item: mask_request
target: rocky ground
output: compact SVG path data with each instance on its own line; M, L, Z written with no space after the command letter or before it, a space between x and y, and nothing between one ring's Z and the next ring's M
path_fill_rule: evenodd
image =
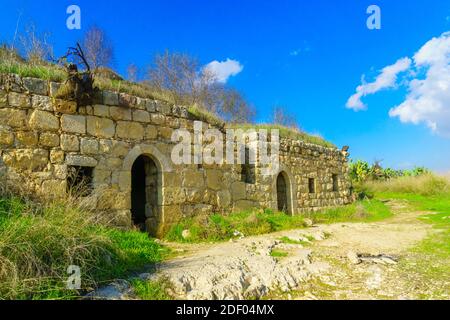
M171 294L174 298L187 299L382 299L406 299L429 298L448 299L450 295L450 280L444 277L439 282L427 283L420 274L414 274L409 271L418 257L411 253L410 248L435 231L427 224L416 218L425 212L408 212L400 202L390 203L396 216L384 221L373 223L341 223L315 226L305 229L286 231L274 234L243 238L225 243L196 245L167 244L180 255L159 265L156 273L143 273L138 277L151 281L163 278L171 283ZM96 291L95 296L114 299L126 299L133 298L133 293L125 281Z

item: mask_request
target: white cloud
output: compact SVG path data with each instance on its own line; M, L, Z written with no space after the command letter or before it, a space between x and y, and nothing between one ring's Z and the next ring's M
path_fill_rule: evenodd
M347 108L357 111L364 110L368 107L363 103L361 99L369 94L373 94L381 90L390 88L395 87L397 80L399 74L409 69L411 64L411 59L407 58L403 58L398 60L395 64L388 66L382 69L380 75L378 75L374 82L366 83L363 76L362 80L362 84L357 87L356 93L349 98L346 104Z
M390 110L389 115L392 117L398 117L404 123L410 123L417 124L424 123L434 132L443 136L450 137L450 33L444 33L444 34L427 42L414 56L414 62L417 69L425 71L425 76L421 79L417 78L410 81L408 87L408 94L404 102Z
M417 51L412 60L408 58L401 59L394 65L384 68L381 74L377 78L375 82L367 84L365 83L358 87L357 92L347 101L347 107L356 110L362 110L367 107L362 103L361 98L385 88L391 88L396 87L399 73L405 71L409 71L408 76L398 83L406 85L408 92L403 102L389 110L390 117L398 117L402 123L425 124L435 133L442 136L450 138L450 31L430 40Z
M230 59L226 59L228 60L220 62L218 61L213 61L208 64L204 67L206 71L210 72L214 75L215 81L222 83L226 83L230 77L235 76L241 72L244 68L242 64L238 61Z

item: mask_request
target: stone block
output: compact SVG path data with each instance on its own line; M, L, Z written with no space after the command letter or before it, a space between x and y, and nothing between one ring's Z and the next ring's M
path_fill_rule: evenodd
M103 91L103 103L106 105L117 106L119 103L119 97L117 93L108 91Z
M13 92L8 93L8 102L11 107L28 108L32 107L31 106L31 100L30 96L25 94Z
M56 99L53 104L53 108L55 112L63 113L68 114L75 114L77 111L77 102L73 101L58 99Z
M232 183L231 187L232 199L235 201L239 200L246 199L246 184L243 182L237 181L239 182L236 182Z
M10 127L0 125L0 146L4 147L5 146L9 146L13 144L14 142L14 135Z
M145 133L145 139L150 140L155 140L157 138L158 134L157 127L152 125L148 125L146 128Z
M108 119L96 117L94 116L88 116L87 119L87 132L91 135L98 137L105 138L110 138L114 136L115 132L115 125L113 121Z
M51 147L56 147L60 145L60 138L58 134L48 133L42 133L39 138L39 142L42 146Z
M216 191L221 189L222 187L223 189L223 175L221 171L219 170L206 170L206 177L207 187L211 189Z
M163 125L165 122L165 116L161 114L159 114L155 113L157 114L151 114L151 122L154 124L159 125Z
M38 110L34 110L30 117L29 122L29 124L32 129L39 130L53 131L57 131L59 130L60 122L58 118L51 113L49 112Z
M183 177L184 177L183 182L183 186L186 187L201 188L205 186L204 183L204 179L203 172L201 172L193 170L187 170L186 172L185 170Z
M99 144L97 140L92 139L82 138L81 141L81 152L84 154L92 154L94 155L99 153Z
M64 151L58 150L51 150L50 153L50 162L53 164L59 164L64 162L64 155L65 157Z
M61 147L63 151L73 151L73 152L81 150L80 149L79 140L77 136L73 135L70 135L65 134L61 135Z
M25 89L31 93L41 95L43 96L48 94L48 82L45 80L34 78L23 78L23 82Z
M28 131L20 131L16 133L16 138L19 144L23 146L33 146L37 145L38 141L38 135L36 132Z
M116 121L125 120L131 120L132 118L132 113L130 108L122 107L110 107L110 110L109 110L111 118Z
M33 95L31 99L31 102L32 108L47 111L53 111L53 106L50 97L46 96L38 95Z
M105 117L109 117L109 107L105 105L94 105L93 108L93 114L96 116Z
M66 157L66 161L67 165L76 166L93 167L97 166L98 162L96 159L91 157L85 156L76 155L68 154Z
M4 108L6 109L0 109L0 124L2 124L16 128L21 128L26 126L27 119L26 112L25 110L20 110L8 108Z
M84 134L86 133L86 118L85 116L77 115L67 115L65 114L61 116L61 128L63 132L71 133Z
M148 123L149 121L150 123L150 115L147 111L141 110L136 110L132 112L133 121Z
M119 121L117 125L117 135L119 138L135 140L142 140L144 137L144 128L141 124L133 122L129 122Z

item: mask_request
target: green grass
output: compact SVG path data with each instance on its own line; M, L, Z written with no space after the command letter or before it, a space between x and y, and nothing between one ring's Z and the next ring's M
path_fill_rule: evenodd
M371 183L366 186L378 199L393 199L405 201L409 206L408 210L430 212L430 214L424 215L418 218L423 221L432 225L436 232L434 232L412 249L410 251L411 255L410 259L401 263L400 266L406 274L415 273L421 278L423 284L432 283L439 284L450 275L450 182L445 178L432 175L422 175L424 176L409 178L401 178L390 181L378 183ZM435 292L429 292L422 297L424 299L431 297L445 296L450 288L443 286L435 288Z
M208 242L226 241L234 237L234 232L238 231L242 233L246 236L252 235L265 234L282 230L300 228L304 227L303 216L289 216L283 213L275 213L269 209L260 212L248 211L232 214L225 216L216 214L206 218L196 218L188 219L172 227L165 238L170 241L194 243L207 241ZM183 239L182 234L183 230L189 230L191 236L187 239Z
M347 206L334 208L311 214L310 217L317 223L323 223L325 224L343 222L373 222L382 220L391 217L392 213L388 207L381 201L376 199L371 199L369 200L362 200Z
M120 277L126 276L129 272L160 261L165 253L161 246L144 234L134 231L122 231L99 224L99 217L78 208L72 203L50 203L44 206L37 203L7 194L2 194L0 200L0 299L74 299L100 285ZM82 290L76 291L66 290L67 270L69 265L76 265L81 268Z
M276 258L283 258L288 256L289 255L288 252L287 252L280 250L273 250L270 252L270 256Z
M335 145L325 140L321 137L316 135L312 135L302 131L280 125L272 124L227 124L227 128L236 129L241 129L246 130L253 129L258 130L263 129L268 130L268 135L270 132L270 130L277 129L279 130L280 137L295 140L299 140L304 142L313 144L329 148L337 149Z
M134 290L134 292L139 299L146 300L171 300L173 299L167 292L170 287L169 283L165 280L153 281L147 281L136 279L130 282Z
M301 245L305 246L310 245L310 243L306 241L300 241L292 239L288 237L284 236L279 239L280 240L284 243L289 244ZM310 240L309 238L308 240Z
M266 234L284 230L296 229L305 227L304 220L305 216L319 223L329 223L353 221L362 221L369 222L381 220L390 217L391 213L388 207L380 201L376 200L366 200L347 206L324 210L321 212L304 215L289 216L284 213L274 212L268 209L257 211L248 211L230 214L225 216L216 214L209 217L187 219L173 226L166 236L166 240L176 242L192 243L205 242L213 242L226 241L235 237L234 232L238 231L246 236ZM181 236L184 230L189 230L190 234L189 238L185 239Z
M63 69L55 65L32 65L24 63L0 61L0 73L7 74L15 74L19 75L23 77L29 77L36 78L58 82L61 82L65 80L67 76Z

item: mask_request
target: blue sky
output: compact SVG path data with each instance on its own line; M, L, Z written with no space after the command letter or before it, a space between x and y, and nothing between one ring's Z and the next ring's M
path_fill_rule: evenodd
M10 1L0 0L0 41L12 41L18 20L20 29L33 21L40 31L50 31L57 55L64 53L66 47L74 43L90 25L96 24L106 30L115 47L115 68L123 75L130 62L142 67L149 63L153 54L167 49L192 54L205 64L212 61L237 60L244 67L242 71L228 80L229 84L240 89L257 108L259 121L268 121L273 105L283 105L295 116L302 128L311 133L318 133L339 146L350 145L352 157L368 160L383 159L385 165L401 168L424 165L438 171L450 171L450 137L433 131L425 124L402 123L399 117L389 117L389 110L405 101L409 87L401 84L396 88L385 88L362 99L368 110L356 112L346 107L347 100L354 94L363 74L367 82L374 81L382 69L405 57L410 58L430 40L450 30L450 2L446 0L417 0L387 1L377 0L253 1L186 0L182 1L157 0L141 1L49 1L27 0ZM66 9L71 3L81 7L82 31L75 31L66 29ZM382 30L368 30L366 9L371 3L381 7ZM450 107L450 101L443 100L447 111Z

